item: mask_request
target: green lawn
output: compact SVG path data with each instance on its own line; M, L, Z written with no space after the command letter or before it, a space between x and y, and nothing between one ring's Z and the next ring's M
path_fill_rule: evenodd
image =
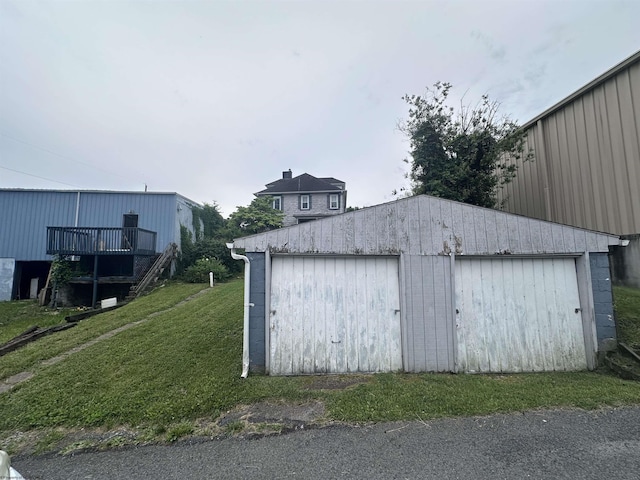
M360 384L343 389L311 388L314 383L322 383L320 377L272 377L253 375L241 380L242 318L243 281L235 280L211 289L187 302L71 356L62 362L49 367L38 367L38 361L116 327L144 318L154 311L165 310L204 286L173 284L140 299L123 308L82 321L78 327L41 340L26 348L0 358L0 378L26 367L35 372L35 377L0 396L0 440L12 432L37 429L93 427L110 428L121 426L150 429L177 436L191 432L196 419L214 419L227 410L263 400L293 402L317 399L326 403L328 419L352 422L431 418L461 415L478 415L538 408L569 407L588 408L640 404L640 383L622 380L608 374L589 372L505 375L387 374L360 376ZM333 377L321 377L330 383Z
M39 307L36 300L21 300L23 301L0 302L0 344L4 343L34 326L43 327L47 327L63 323L65 323L65 316L70 314L71 309L64 309L58 310Z
M183 284L175 284L156 289L153 293L123 307L79 322L77 326L68 330L44 337L0 358L0 380L20 372L37 368L40 362L53 357L111 330L143 318L155 312L172 307L189 296L203 289L205 285ZM14 336L14 332L20 333L32 325L45 326L41 319L50 314L46 309L39 310L35 303L11 302L0 302L0 318L7 319L7 323L0 326L0 334L2 338ZM12 314L21 309L22 305L26 306L25 311L30 313L21 318ZM52 317L54 323L64 322L64 312ZM12 333L4 335L5 329ZM15 328L14 321L21 326Z
M640 349L640 289L625 287L613 287L614 301L618 326L619 340L635 348Z

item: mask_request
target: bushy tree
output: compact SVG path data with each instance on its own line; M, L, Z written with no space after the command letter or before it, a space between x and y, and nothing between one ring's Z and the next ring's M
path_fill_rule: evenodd
M403 97L409 106L409 118L398 126L409 137L411 160L404 160L412 166L409 174L412 184L412 194L427 194L490 208L497 207L497 190L514 179L517 167L514 162L507 159L532 158L524 148L525 133L507 117L498 117L498 104L484 95L475 107L461 105L459 111L446 104L451 87L450 83L438 83L423 96L407 95Z
M217 279L222 280L233 274L241 272L243 264L231 258L230 252L226 244L235 238L261 232L282 226L283 212L272 209L271 197L260 197L253 200L249 206L241 206L225 220L219 212L217 204L206 204L201 208L193 209L195 237L187 227L181 225L181 252L178 263L177 270L178 275L186 281L204 281L205 276L208 272L207 268L212 268Z
M266 196L262 196L254 198L249 206L239 206L229 217L227 221L227 228L228 234L234 238L264 232L273 229L282 227L284 215L282 211L274 209L272 205L272 197Z

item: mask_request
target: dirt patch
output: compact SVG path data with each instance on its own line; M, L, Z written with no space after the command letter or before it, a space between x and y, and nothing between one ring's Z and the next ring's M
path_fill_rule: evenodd
M325 407L323 403L318 401L314 401L301 404L279 403L271 403L263 402L246 406L241 406L221 416L217 422L219 426L224 427L234 423L241 422L249 424L278 424L285 428L297 427L307 424L313 424L325 418Z
M372 375L325 375L321 376L317 376L309 377L304 388L308 390L337 390L346 388L361 384L369 383L372 379Z
M623 378L638 381L640 381L640 362L629 356L616 352L609 355L605 360L606 365L618 375Z
M303 403L261 402L256 404L239 406L217 418L205 418L189 421L184 421L173 425L130 427L120 426L109 430L97 428L83 428L79 429L59 428L33 430L28 432L14 432L5 437L0 436L0 443L12 455L35 455L47 453L72 454L84 451L95 451L149 444L165 444L180 440L189 440L219 438L230 436L251 437L271 435L332 424L327 418L324 404L317 400Z

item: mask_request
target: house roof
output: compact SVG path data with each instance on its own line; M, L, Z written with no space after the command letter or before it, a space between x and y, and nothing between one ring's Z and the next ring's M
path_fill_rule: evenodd
M333 178L318 178L305 173L290 179L282 179L266 184L267 188L256 193L256 195L265 195L289 193L324 192L331 192L333 191L340 192L344 190L330 183L330 181L345 183L341 181Z
M621 239L617 236L583 229L425 195L401 199L383 204L238 239L234 240L234 246L252 252L354 255L396 255L402 253L413 255L527 255L579 255L583 252L608 252L609 245L619 245Z
M344 184L344 182L340 180L333 177L321 177L320 179L330 183L340 183Z

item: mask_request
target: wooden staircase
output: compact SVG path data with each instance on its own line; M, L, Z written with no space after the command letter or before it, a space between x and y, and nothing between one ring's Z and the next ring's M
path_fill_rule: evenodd
M145 293L150 287L152 287L164 271L177 256L178 248L175 243L170 243L166 248L162 254L158 256L153 264L149 268L141 279L136 284L132 286L125 300L129 301L134 299Z

